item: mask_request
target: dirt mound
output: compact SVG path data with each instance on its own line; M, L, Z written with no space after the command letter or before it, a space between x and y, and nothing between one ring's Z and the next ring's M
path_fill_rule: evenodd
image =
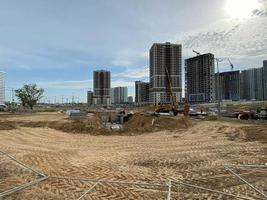
M12 122L6 120L4 121L0 121L0 130L11 130L16 128L16 125Z
M260 141L264 143L267 143L267 126L247 126L242 128L245 132L246 133L245 138L246 141Z
M149 132L163 130L172 130L183 129L188 128L189 124L189 123L188 119L182 118L173 117L165 116L155 117L157 116L147 116L140 114L136 114L124 125L126 125L126 129L127 131L138 132Z
M93 117L86 119L82 120L56 121L44 121L30 122L26 122L20 123L20 126L27 127L35 128L38 127L43 127L50 128L70 133L79 133L95 135L106 134L108 134L109 131L100 123L99 119L95 117Z

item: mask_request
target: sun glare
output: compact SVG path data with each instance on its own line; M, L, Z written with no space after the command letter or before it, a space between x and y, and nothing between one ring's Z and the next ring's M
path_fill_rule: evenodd
M253 10L254 10L260 7L260 2L259 4L258 0L228 0L226 4L225 8L229 15L234 18L246 18L251 16Z

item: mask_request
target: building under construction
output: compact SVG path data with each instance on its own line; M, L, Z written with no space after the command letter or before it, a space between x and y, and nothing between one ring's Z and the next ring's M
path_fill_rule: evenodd
M111 103L111 97L110 93L111 87L111 73L108 71L103 70L93 71L94 86L93 103L95 105L110 105Z
M148 104L149 102L149 85L151 85L147 82L137 81L135 83L135 102L137 105Z
M240 100L240 94L241 90L240 89L240 71L230 71L228 72L216 73L215 76L215 87L216 99L227 100L231 100L236 101Z
M176 102L181 102L182 92L182 72L181 68L182 62L181 54L182 50L182 46L179 44L172 44L167 42L165 43L154 43L150 50L150 93L150 103L155 104L167 104L171 103L171 91L173 95Z
M206 54L200 55L198 55L195 57L190 58L185 60L185 74L186 96L187 100L191 103L212 102L214 99L215 94L215 90L214 85L215 87L214 74L214 55L210 53Z

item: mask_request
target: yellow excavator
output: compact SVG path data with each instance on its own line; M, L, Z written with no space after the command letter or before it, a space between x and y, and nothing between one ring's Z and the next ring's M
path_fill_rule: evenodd
M173 94L171 80L169 73L169 72L166 66L165 65L165 70L167 82L167 93L169 93L170 97L170 104L159 104L155 110L156 113L169 113L175 116L178 114L178 104L176 102L176 98Z

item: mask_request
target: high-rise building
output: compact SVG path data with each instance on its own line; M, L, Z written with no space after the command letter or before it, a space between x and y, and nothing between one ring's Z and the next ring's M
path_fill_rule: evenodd
M263 81L262 79L263 83L263 100L267 100L267 60L264 60L263 63L263 73L262 71L263 75L262 75L263 77Z
M87 105L90 106L93 104L93 92L92 91L88 91L87 94Z
M211 102L214 101L215 95L215 90L214 85L215 87L214 72L214 55L210 53L206 54L200 55L185 60L185 73L186 97L187 101L191 103Z
M5 73L0 71L0 104L4 104L5 102Z
M263 88L263 68L253 68L251 69L243 70L241 73L241 98L247 100L263 100L264 91Z
M93 104L96 105L110 105L111 103L110 86L111 88L111 73L108 71L103 70L93 71L93 75L94 83L93 81L94 87Z
M122 104L127 102L128 92L128 91L127 87L114 87L116 88L112 88L111 97L112 98L111 102L115 104Z
M127 101L129 103L133 103L133 96L128 96Z
M230 71L228 72L216 73L215 76L215 88L216 98L218 101L219 97L220 97L221 100L233 100L235 101L240 100L240 71ZM220 92L220 96L219 95Z
M139 105L146 104L150 103L149 102L149 88L150 84L148 82L136 81L135 84L135 103Z
M176 102L181 102L182 92L182 72L181 68L182 62L181 54L182 50L182 46L179 44L172 44L168 42L164 43L154 43L150 50L150 92L149 100L150 98L150 103L155 104L164 103L162 104L171 103L170 93L171 88ZM172 84L170 86L169 82ZM168 79L169 76L169 80Z

